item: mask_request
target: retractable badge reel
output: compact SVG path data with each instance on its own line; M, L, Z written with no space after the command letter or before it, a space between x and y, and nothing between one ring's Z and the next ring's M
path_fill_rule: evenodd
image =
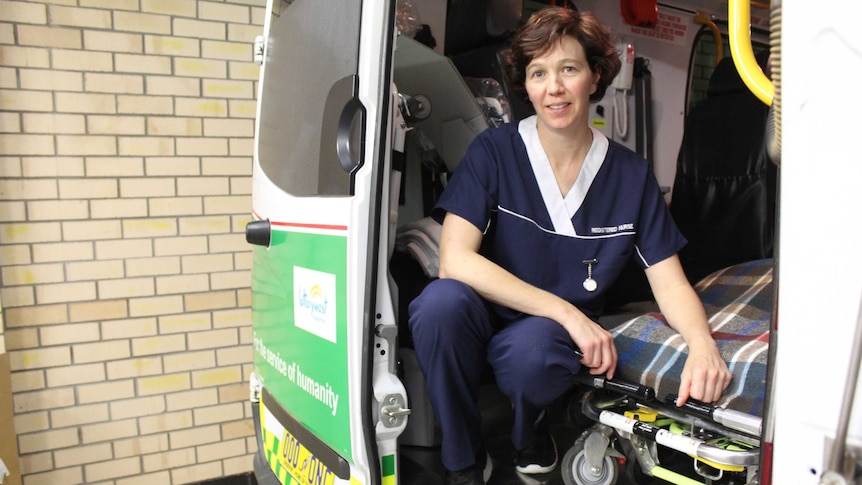
M583 285L584 289L590 292L596 291L598 285L596 281L592 277L592 266L598 262L597 259L590 259L581 261L588 266L588 277L584 280Z

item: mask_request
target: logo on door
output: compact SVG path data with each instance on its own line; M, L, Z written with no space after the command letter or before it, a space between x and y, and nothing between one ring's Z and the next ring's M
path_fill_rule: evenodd
M296 326L302 329L336 344L336 304L335 300L336 284L336 275L294 266L294 318Z

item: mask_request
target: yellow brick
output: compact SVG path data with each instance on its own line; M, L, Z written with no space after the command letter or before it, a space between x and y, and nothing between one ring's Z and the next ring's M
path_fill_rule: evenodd
M223 3L207 2L201 2L199 6L198 19L214 20L244 24L249 24L250 18L249 7L236 5L228 5Z
M122 339L155 335L156 333L156 322L154 318L144 318L140 319L130 319L109 321L101 323L102 333L103 340L114 339Z
M196 157L148 157L146 161L146 172L148 176L185 175L200 175L200 160Z
M203 78L218 78L223 79L227 77L227 65L225 61L194 58L175 58L173 63L174 67L174 75L181 76Z
M83 472L81 467L71 467L63 469L31 474L26 475L26 485L60 485L84 483L83 478ZM53 465L50 466L53 470Z
M36 113L22 113L24 132L31 133L82 134L86 132L85 119L84 115L69 115L53 113L48 114Z
M131 258L148 257L152 256L152 242L145 240L115 240L113 241L97 241L95 246L96 256L97 259L114 259Z
M111 53L87 51L67 50L55 49L52 56L54 69L88 72L109 72L113 70L114 66L113 58Z
M213 460L219 460L227 458L234 457L246 454L245 439L235 439L237 440L223 441L207 445L197 446L197 453L208 461Z
M251 325L251 308L241 308L239 309L223 310L221 311L213 312L213 318L214 328L240 327L249 326Z
M4 110L11 111L49 111L53 109L53 104L51 93L39 91L26 91L2 90L0 93L0 105Z
M24 157L22 160L23 172L25 177L79 177L85 175L83 157ZM53 190L56 194L56 184Z
M68 321L67 312L67 307L64 303L57 305L34 306L21 308L4 308L3 311L4 324L7 329L11 328L55 324L65 323Z
M64 135L60 135L56 136L57 150L58 155L85 155L89 156L98 155L117 155L116 142L115 137L105 136L86 136Z
M21 87L25 89L55 91L83 91L83 73L79 72L65 71L67 72L52 70L50 71L42 69L20 69Z
M218 478L223 476L223 472L220 461L207 463L171 470L171 477L172 483L185 483L203 481L207 481Z
M198 292L210 290L209 277L206 275L177 275L175 276L164 276L156 278L156 293L161 295L168 294L180 294L190 292Z
M215 406L193 409L195 426L227 422L244 419L244 409L245 403L229 403Z
M229 151L227 138L191 137L187 138L180 138L176 139L176 154L183 156L210 156L227 155Z
M213 290L248 288L251 283L251 272L246 270L247 271L240 271L217 273L211 274L211 286Z
M226 33L225 24L221 22L202 21L191 19L178 18L174 20L174 35L188 37L203 39L211 39L222 40L226 39Z
M154 217L167 216L178 216L199 215L203 215L203 206L201 197L174 197L172 198L157 198L149 199L149 214Z
M183 411L181 412L171 412L154 416L141 417L140 422L141 435L157 433L189 428L194 425L191 411ZM172 436L170 439L171 444L171 448L179 448L173 442Z
M20 177L22 176L21 157L16 157L0 156L0 177L9 178Z
M47 12L45 6L31 3L12 1L0 1L0 9L3 13L3 22L29 24L47 24Z
M65 200L63 201L32 201L27 203L29 218L32 221L69 220L86 219L89 215L89 208L86 200Z
M122 72L152 74L162 74L166 75L171 74L171 58L164 56L155 56L132 54L116 54L115 61L115 72Z
M76 49L82 49L81 31L77 29L37 26L33 25L18 25L18 41L19 45Z
M130 316L135 317L165 315L179 313L183 311L183 301L181 296L164 296L145 298L137 298L129 300Z
M165 34L169 34L171 29L170 17L160 15L115 11L114 14L114 30L148 33Z
M74 390L70 388L52 389L41 391L37 391L22 393L18 393L13 396L13 405L16 413L22 413L34 411L61 408L75 405L75 397Z
M8 287L0 288L0 301L2 301L4 305L11 306L30 306L35 305L35 297L33 287L29 286L23 287Z
M167 434L158 434L113 441L114 455L119 458L131 456L135 456L146 455L163 451L168 450L169 446ZM147 485L155 483L169 483L166 481L157 481L145 482Z
M230 221L229 217L221 216L208 216L206 217L191 217L180 219L179 224L179 229L180 235L186 236L208 234L220 234L230 232Z
M168 237L177 235L177 227L176 220L172 218L152 218L150 219L132 219L123 221L123 233L125 238L150 237Z
M73 345L72 350L74 358L74 362L78 364L109 361L123 359L130 357L129 345L128 341L122 340L111 341L92 343L85 343Z
M12 67L50 68L50 63L49 50L45 48L6 46L0 46L0 58L2 58L4 66Z
M229 252L245 252L250 250L249 246L245 238L244 234L229 234L227 235L215 235L210 237L210 248L212 253Z
M79 222L62 222L63 239L67 241L87 241L99 239L119 239L122 235L119 221L81 221Z
M138 95L139 96L127 95L119 95L117 98L117 109L119 113L143 114L162 115L170 115L174 112L173 98L166 96ZM161 141L159 147L160 151L153 153L149 151L140 154L149 155L169 155L173 153L172 147L165 147ZM138 154L133 152L125 154Z
M257 103L253 100L244 100L232 99L228 100L230 117L235 118L255 118L257 113Z
M53 469L53 452L36 453L19 457L19 461L21 466L21 473L29 475L28 479L39 477L41 477L38 473ZM45 481L47 482L32 482L37 484L41 483L52 484L58 482ZM73 469L67 469L62 471L64 472ZM82 482L73 482L77 484ZM28 481L28 485L32 484Z
M219 430L218 426L214 425L199 427L188 430L174 431L169 433L170 440L172 449L186 448L192 446L220 441Z
M132 34L121 32L90 30L84 31L84 45L87 50L94 51L103 51L133 53L143 53L143 42L141 34Z
M19 222L27 219L26 204L23 202L0 202L0 219L4 222Z
M229 153L233 156L251 156L254 152L254 138L229 138Z
M174 139L166 137L156 137L150 136L148 137L120 137L118 140L119 150L119 154L125 156L164 156L174 154ZM145 107L140 107L141 110L145 110Z
M139 9L138 0L79 0L79 4L82 6L108 9L125 10L130 10L135 11Z
M249 437L254 438L254 425L251 419L245 419L241 421L234 421L230 423L223 423L221 426L222 439L245 438Z
M155 377L143 377L138 379L137 386L137 391L139 396L147 396L147 395L168 393L187 390L191 388L189 373L181 373L180 374L153 376Z
M135 419L127 419L98 424L85 425L80 428L81 436L81 442L85 444L100 442L111 441L121 438L126 438L137 435L137 424Z
M56 181L50 180L22 180L5 180L3 190L0 199L11 200L50 199L57 198L58 194Z
M50 415L53 428L62 428L98 422L107 421L111 418L108 412L108 406L104 403L90 405L78 406L51 411Z
M134 385L132 380L126 380L124 381L111 381L111 382L77 386L77 391L79 404L83 404L97 402L105 402L134 397Z
M107 363L108 380L111 380L156 375L164 373L160 357L148 357L146 358L137 358Z
M38 431L43 431L50 428L50 423L47 412L42 411L25 414L19 414L14 417L14 424L16 433L22 435Z
M92 260L94 255L92 242L79 242L75 243L55 243L33 244L33 263L44 263L83 260Z
M200 407L210 406L218 404L218 394L216 389L212 388L206 388L189 391L170 394L166 396L168 411L173 411L189 409L194 409Z
M249 454L228 459L222 460L222 464L224 476L230 476L239 475L247 472L247 470L252 469L253 465L254 454L256 451L256 442L252 439L246 438L245 440L247 444L246 446Z
M176 274L180 273L180 261L178 257L158 257L156 258L147 258L127 259L125 262L128 276L147 276L169 274Z
M36 288L36 296L38 304L47 304L78 301L92 300L96 299L96 287L94 282L78 282L76 283L62 283L46 285L41 285Z
M205 273L225 271L231 269L233 265L231 256L227 254L217 254L213 255L204 255L182 256L182 271L184 274Z
M220 386L242 382L243 378L241 369L238 365L233 367L212 369L196 371L192 372L192 383L194 388L211 387Z
M223 329L199 332L192 333L188 334L188 346L189 350L209 349L236 345L239 343L237 329L230 328L228 329ZM186 295L187 298L193 295Z
M154 295L155 288L153 278L145 277L143 278L129 278L118 280L107 280L97 281L98 285L99 297L106 299L140 297Z
M6 347L6 351L17 350L37 349L40 346L38 329L34 328L25 328L18 330L9 330L5 333Z
M175 2L174 0L142 0L141 5L141 11L146 12L173 16L188 17L197 17L196 5L191 3Z
M202 132L202 125L201 120L197 118L155 117L149 117L147 121L147 131L150 135L185 136L183 137L200 136Z
M112 116L92 115L87 118L87 128L90 134L132 135L142 135L146 133L145 121L145 117L139 116ZM121 159L109 159L113 162Z
M216 350L217 361L219 366L242 364L249 364L253 362L253 351L251 346L240 346L233 348L224 348Z
M203 254L207 253L207 241L206 237L179 237L177 238L159 238L154 241L155 249L155 255L160 256L198 254Z
M107 300L104 299L97 301L69 304L69 311L70 321L75 322L98 321L118 319L127 317L127 309L125 300ZM118 260L117 263L122 264Z
M254 137L254 121L242 119L204 119L204 135L208 137L217 137L222 136L239 137L243 136ZM237 159L226 159L225 162L230 163L232 160L235 164ZM250 174L250 171L247 170L241 174ZM239 165L246 165L247 162L243 161Z
M222 59L230 61L252 61L252 50L253 44L250 42L223 42L215 40L203 40L201 43L201 57L208 59Z
M139 197L167 197L175 195L175 182L173 178L147 177L149 178L128 178L120 180L120 194L122 198Z
M87 323L85 324L72 324L68 325L44 327L39 330L39 333L42 345L59 345L84 342L98 341L100 337L98 324L94 323ZM93 382L90 377L82 374L76 377L87 380L81 382ZM70 376L69 384L75 376ZM97 380L104 380L104 376L102 373L102 378ZM63 381L55 381L56 384ZM49 379L51 374L49 372Z
M16 285L26 285L52 283L64 281L63 268L61 264L42 264L40 265L16 266L8 266L2 268L3 281L5 285L13 286Z
M203 96L211 98L227 98L250 99L254 97L254 85L251 81L231 80L217 80L203 79Z
M12 265L27 264L31 263L29 245L25 244L20 244L18 245L10 245L0 246L0 261L2 261L4 265ZM35 261L39 263L43 261Z
M270 14L265 9L261 8L252 8L252 19L251 23L258 26L263 27L266 18L268 18Z
M0 137L0 155L54 155L54 150L53 145L45 145L52 144L52 136L46 135L2 134Z
M13 133L19 133L22 131L21 124L19 120L21 115L19 113L5 112L0 112L0 132Z
M235 42L252 44L257 36L262 34L262 27L257 25L242 24L236 23L228 23L228 40Z
M88 481L93 480L98 481L118 478L130 476L139 476L141 472L140 461L137 457L131 457L123 459L115 459L105 462L88 464L84 466L85 471Z
M90 463L105 461L109 460L113 458L112 448L110 444L106 443L77 447L70 449L55 451L55 466L58 468L63 468Z
M188 57L200 57L200 41L196 39L177 37L146 35L144 44L146 54ZM194 9L194 4L187 4L190 6Z
M88 9L77 7L49 6L49 13L52 24L95 28L100 29L111 29L111 12L106 10Z
M85 82L86 90L90 92L116 93L125 94L139 94L144 92L143 76L137 75L126 75L95 73L85 73Z
M219 401L223 403L230 402L246 402L248 399L248 388L247 381L245 381L240 383L231 385L223 386L218 388L219 396Z
M70 263L66 265L66 273L67 281L98 280L104 279L121 278L124 276L124 271L123 262L118 260L110 261L97 261ZM111 310L119 309L121 305L116 302L107 302L110 306ZM117 318L116 316L111 318Z
M221 195L229 195L229 179L225 177L196 177L192 178L186 177L176 179L177 189L178 195L183 196L193 196L200 195L204 196Z
M239 307L251 307L251 289L243 289L241 290L237 290L237 301Z
M71 428L72 429L55 430L35 433L19 436L19 450L21 454L60 449L75 446L79 444L77 429Z
M213 368L216 364L215 356L213 352L208 350L199 352L185 352L180 354L168 355L163 356L166 373L179 372L204 369Z
M156 471L176 468L191 465L196 463L195 448L186 448L157 454L149 455L142 457L144 472L152 472Z
M15 44L15 40L14 27L12 24L4 24L0 26L0 43L5 44Z
M91 218L96 219L106 219L128 218L145 217L148 215L147 208L147 199L106 199L104 200L94 200L90 202L91 212Z
M229 77L232 79L242 79L257 82L260 77L260 67L256 64L252 62L230 61L229 64Z
M250 196L216 196L214 197L204 197L204 214L250 214L252 207Z
M111 419L124 419L128 418L146 416L154 414L161 414L166 411L165 400L163 396L151 396L153 397L140 398L114 402L110 403L110 411Z
M18 69L7 67L0 67L0 88L18 88Z
M181 352L186 350L186 344L184 335L167 335L163 336L145 337L132 339L132 352L134 356L159 355L174 352Z
M200 97L200 83L198 79L194 78L186 78L163 76L151 76L147 76L147 95L166 95L175 96Z

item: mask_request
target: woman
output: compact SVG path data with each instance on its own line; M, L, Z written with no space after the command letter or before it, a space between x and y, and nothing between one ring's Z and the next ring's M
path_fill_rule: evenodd
M521 473L546 473L556 467L557 451L543 418L543 409L571 387L574 375L585 365L592 374L613 377L618 357L611 334L597 324L604 293L632 257L643 266L657 302L671 326L680 332L690 348L679 391L680 404L690 397L710 402L717 400L732 378L712 339L702 305L684 275L676 254L685 242L670 217L660 190L645 160L588 126L590 102L600 100L621 66L609 30L592 15L562 8L548 8L535 13L514 36L506 67L510 83L531 102L536 114L519 122L484 131L472 142L432 215L443 224L440 246L440 279L429 284L410 306L410 324L419 361L443 435L442 460L447 472L447 483L482 484L490 474L490 462L482 447L476 398L483 366L489 362L501 390L510 398L514 409L512 441L517 453L514 466Z

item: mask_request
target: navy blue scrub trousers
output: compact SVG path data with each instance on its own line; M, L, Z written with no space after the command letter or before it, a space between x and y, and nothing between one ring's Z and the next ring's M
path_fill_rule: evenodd
M469 286L454 279L433 280L409 306L409 321L419 365L425 377L430 400L442 432L442 463L447 470L459 470L475 464L476 455L481 446L481 418L477 403L481 377L486 359L493 370L498 387L511 401L515 412L511 439L515 450L525 449L532 437L533 427L542 410L568 390L573 383L573 376L580 368L579 358L574 352L574 344L565 329L555 321L542 317L528 316L509 322L498 322L486 302Z

